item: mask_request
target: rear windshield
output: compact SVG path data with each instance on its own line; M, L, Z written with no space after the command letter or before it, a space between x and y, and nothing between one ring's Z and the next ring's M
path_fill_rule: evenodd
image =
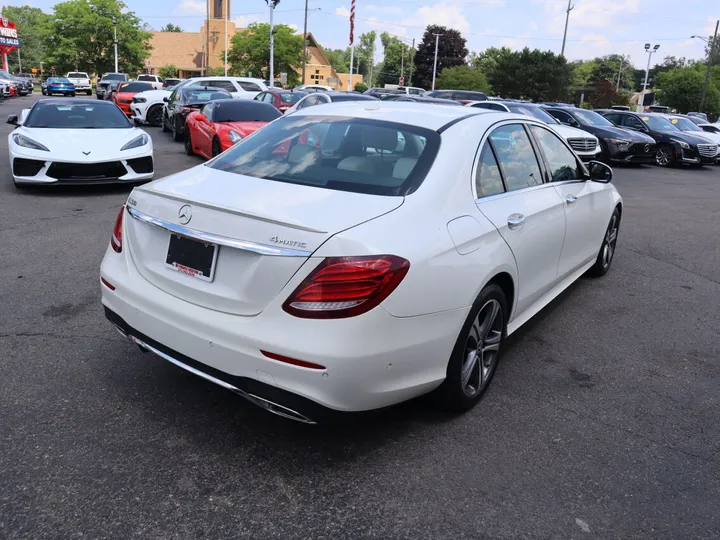
M70 78L88 78L88 76L86 73L78 72L70 72L72 73L68 73L67 77Z
M414 192L423 181L433 162L440 144L440 135L435 131L408 125L375 120L341 117L303 116L281 118L241 141L218 158L207 164L212 168L228 172L276 181L342 191L391 196L402 196Z
M266 103L249 100L223 100L215 102L212 114L212 122L269 122L281 116L280 111L271 105Z
M152 75L139 75L137 78L138 81L150 81L155 82L157 81L156 76Z
M74 104L38 102L32 109L24 123L24 127L39 128L70 129L113 129L132 128L132 125L121 110L114 105L101 101L96 104Z
M107 74L102 77L102 81L103 80L109 81L107 80L123 81L127 80L125 75L123 74Z
M127 92L134 93L146 91L153 90L153 86L148 83L140 82L130 82L121 84L118 89L119 92Z
M349 94L340 94L332 95L331 99L333 102L354 101L376 101L377 99L376 97L368 95L348 93Z
M64 84L70 84L70 81L66 78L62 78L56 77L58 78L53 78L49 80L51 84L55 83Z
M304 92L288 92L286 93L279 93L280 98L283 103L290 104L294 104L298 102L302 98L308 94Z
M190 87L182 89L182 97L186 103L207 102L212 100L233 98L229 92L219 89L201 89Z

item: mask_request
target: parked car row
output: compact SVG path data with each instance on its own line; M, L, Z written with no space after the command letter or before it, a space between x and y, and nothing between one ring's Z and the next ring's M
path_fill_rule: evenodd
M15 76L4 70L0 69L0 99L4 99L10 97L30 95L34 90L33 80L29 77L23 76Z

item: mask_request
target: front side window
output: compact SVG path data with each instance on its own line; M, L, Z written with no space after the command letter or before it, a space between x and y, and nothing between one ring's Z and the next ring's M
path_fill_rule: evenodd
M213 103L209 103L203 107L202 112L206 117L208 121L213 121L212 115L213 115L214 104Z
M640 130L644 129L643 123L633 116L629 115L624 115L624 126L634 129Z
M551 110L546 111L561 123L568 125L572 125L575 122L571 115L563 111Z
M608 120L613 124L618 126L622 125L622 119L621 115L615 114L608 114L603 117Z
M434 160L440 144L440 135L435 131L414 126L374 120L344 117L306 116L291 115L276 120L242 141L207 165L222 171L275 181L335 190L389 196L403 196L413 192L422 183Z
M538 126L531 126L531 130L537 139L550 168L553 182L561 181L581 179L582 175L576 159L574 155L556 135L548 130Z
M477 197L480 198L505 192L499 167L490 144L486 142L481 153L480 159L477 170L475 181Z
M508 192L542 184L542 177L536 156L528 135L521 124L512 124L499 127L493 131L489 138L495 151Z

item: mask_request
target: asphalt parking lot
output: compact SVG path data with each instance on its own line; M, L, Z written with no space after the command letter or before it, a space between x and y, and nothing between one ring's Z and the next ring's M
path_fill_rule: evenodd
M12 128L4 123L0 140L0 370L0 538L86 538L439 539L720 538L720 182L720 167L699 169L615 168L615 183L626 200L617 253L611 273L601 280L582 279L511 340L492 386L479 406L461 417L439 414L423 399L394 408L375 420L347 426L309 427L273 417L233 395L125 343L104 318L99 295L99 267L118 210L130 188L74 188L16 191L9 170L6 135ZM156 178L202 163L156 128L147 128L155 143ZM38 99L37 94L0 103L2 119Z

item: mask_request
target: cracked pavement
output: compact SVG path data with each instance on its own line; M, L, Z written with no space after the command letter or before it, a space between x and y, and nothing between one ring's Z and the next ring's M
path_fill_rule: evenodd
M491 388L479 406L463 416L440 415L425 398L399 406L368 422L330 428L301 426L269 415L233 395L161 361L122 340L103 317L99 296L99 267L117 211L127 196L128 187L15 191L8 171L6 137L0 138L0 157L5 163L0 192L0 539L88 538L442 539L576 539L719 538L720 530L720 167L698 169L616 168L616 184L626 200L617 254L609 276L599 280L581 279L511 339ZM158 129L147 128L155 142L158 177L198 163ZM15 113L38 96L0 103L0 114Z

